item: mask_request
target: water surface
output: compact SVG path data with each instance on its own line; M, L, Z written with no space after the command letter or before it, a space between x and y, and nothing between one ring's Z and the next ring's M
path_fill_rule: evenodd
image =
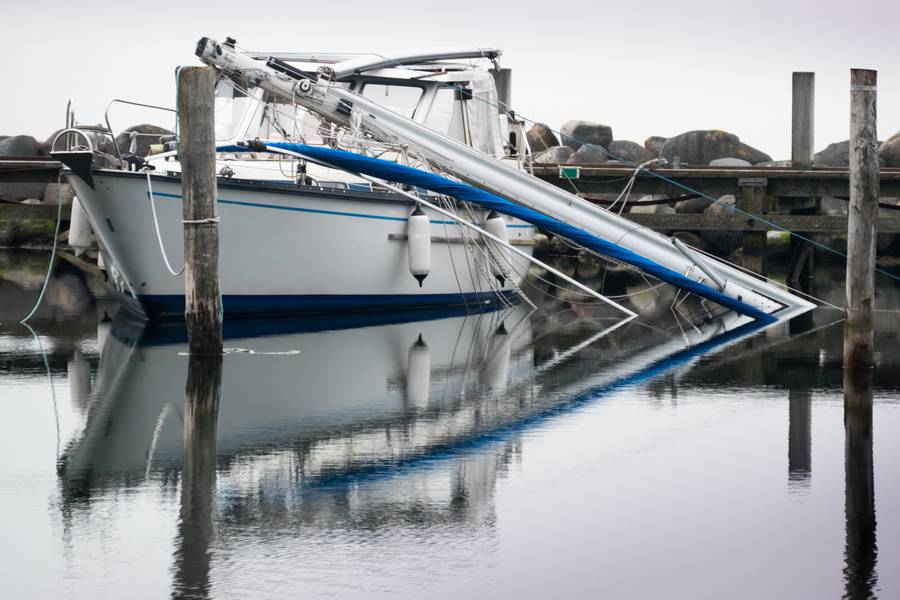
M669 598L892 598L900 595L900 401L900 320L895 312L879 312L873 411L844 415L840 312L827 309L760 331L732 318L713 318L691 300L672 311L673 293L621 275L603 283L607 294L627 294L643 316L622 326L617 315L535 280L528 290L539 310L520 306L483 312L445 311L229 321L222 367L190 364L180 326L147 326L123 313L102 285L61 262L30 331L16 323L37 298L47 254L0 252L0 525L7 541L0 555L0 591L4 597L427 598ZM812 292L834 304L842 300L840 270L822 271ZM896 308L900 288L881 281L878 304ZM599 285L602 273L578 274Z

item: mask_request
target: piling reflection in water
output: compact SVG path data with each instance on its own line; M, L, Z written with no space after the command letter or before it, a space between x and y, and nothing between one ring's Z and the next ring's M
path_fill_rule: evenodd
M811 419L811 409L812 391L807 388L796 389L792 388L789 392L788 463L789 486L792 491L806 491L810 484L812 460Z
M181 499L172 598L204 598L208 596L210 585L210 570L214 528L218 418L222 376L222 356L190 356L184 402L184 442Z
M851 600L875 598L878 578L876 568L877 556L872 427L873 373L871 369L856 370L844 369L845 410L845 515L846 525L845 558L845 597Z

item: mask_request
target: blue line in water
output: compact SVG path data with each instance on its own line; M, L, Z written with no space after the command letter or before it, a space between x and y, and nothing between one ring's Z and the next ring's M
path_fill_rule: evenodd
M223 204L227 204L288 211L349 217L396 221L405 222L407 219L403 217L393 217L350 212L332 211L320 209L312 209L269 204L230 200L218 198L217 201ZM181 195L156 192L152 192L154 196L161 197L181 199ZM431 224L438 224L455 225L456 221L442 220L434 220ZM507 225L507 228L533 228L533 225Z

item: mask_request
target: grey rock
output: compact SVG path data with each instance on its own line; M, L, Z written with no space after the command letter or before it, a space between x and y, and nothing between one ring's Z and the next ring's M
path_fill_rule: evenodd
M149 153L149 146L152 144L159 144L159 140L160 136L173 135L173 132L164 128L148 124L141 124L130 127L116 136L116 141L122 153L133 153L139 156L147 156Z
M560 141L554 132L546 125L542 123L535 123L526 133L526 138L533 155L553 147L560 145Z
M74 191L70 185L65 183L60 185L54 183L46 185L45 191L43 197L43 204L48 205L57 206L58 200L64 205L70 205L74 197Z
M642 204L653 200L653 195L646 195L642 197L634 200L628 204L628 212L631 214L656 214L655 209L657 205L648 205Z
M820 207L822 214L830 216L847 216L849 204L848 202L839 198L827 197L821 197L820 201L821 203Z
M698 233L712 251L720 255L728 255L740 246L742 236L740 231L725 231L705 230ZM719 202L711 204L704 209L704 214L715 215L728 215L733 214L733 208L735 204L735 198L731 195L721 196Z
M816 166L840 166L845 167L849 166L849 140L830 144L823 150L815 154L813 164Z
M708 198L700 197L678 202L675 206L675 212L679 214L701 214L712 203Z
M568 162L574 154L573 150L567 146L554 146L538 154L534 158L534 162L541 164L563 164Z
M613 139L613 135L611 127L607 125L581 120L572 120L567 122L562 126L560 131L563 144L567 145L574 150L578 150L583 144L592 144L607 147Z
M671 162L674 156L679 156L682 163L700 165L707 165L714 159L730 157L744 159L752 164L773 160L770 156L740 141L737 135L719 130L697 130L680 134L667 140L662 147L660 155Z
M650 160L656 156L639 144L635 142L627 140L614 140L609 144L608 149L611 156L615 159L634 164L641 164Z
M749 167L753 166L750 162L739 158L729 157L720 158L710 161L709 166L728 167Z
M879 156L884 167L900 167L900 132L897 132L881 144L879 148Z
M765 167L791 168L792 164L792 160L775 160L773 161L766 161L757 163L753 166Z
M659 136L651 136L644 141L644 147L647 151L651 153L653 157L659 156L661 151L664 144L668 138L663 137Z
M814 155L813 165L823 167L828 166L845 167L849 167L849 140L833 143ZM879 163L884 166L884 158L880 156ZM884 145L879 140L878 145Z
M605 149L601 146L590 144L583 144L571 157L568 163L575 164L601 164L607 162L608 155Z
M705 242L700 236L693 232L678 231L673 233L671 237L675 238L690 246L699 250L705 251L707 250L707 246Z
M20 202L27 199L43 198L47 184L43 183L0 183L0 200L10 202Z
M9 136L0 141L0 156L40 156L41 145L34 137L25 135Z

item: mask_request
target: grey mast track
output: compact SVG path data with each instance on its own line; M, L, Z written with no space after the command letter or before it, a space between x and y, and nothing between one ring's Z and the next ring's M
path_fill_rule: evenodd
M538 179L427 128L333 84L335 73L343 72L347 65L340 63L321 70L317 81L281 71L234 50L233 44L221 44L204 37L197 45L197 54L203 61L220 69L232 76L247 80L286 100L297 103L336 124L352 130L357 123L362 132L380 141L406 146L420 158L430 161L458 179L617 244L688 278L709 285L711 280L695 263L672 244L671 239L600 208L549 183ZM710 260L706 266L727 283L722 293L770 314L784 307L805 311L815 306L786 291L724 263ZM353 72L365 72L367 65L354 58ZM379 65L383 59L376 58L370 64ZM394 61L402 63L403 57L396 57Z

